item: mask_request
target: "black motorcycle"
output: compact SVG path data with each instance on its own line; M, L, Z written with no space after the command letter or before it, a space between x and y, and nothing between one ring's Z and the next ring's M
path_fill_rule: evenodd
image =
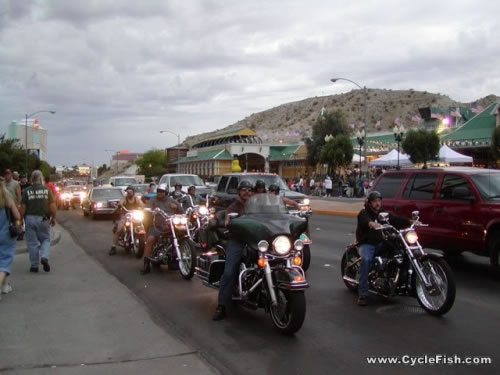
M236 213L229 214L231 219L227 229L223 228L224 218L223 211L218 211L216 228L212 228L218 239L214 247L197 257L196 275L202 280L204 285L218 289L225 264L225 237L228 233L246 244L240 266L237 286L232 300L252 309L263 308L270 313L273 324L283 333L292 334L300 329L305 318L306 306L304 291L308 286L303 269L301 268L304 243L298 238L306 229L307 223L305 219L290 215L279 197L268 194L259 194L250 198L245 205L245 212L240 218Z
M416 297L422 308L429 314L439 316L444 314L450 310L455 300L456 286L454 277L451 268L441 256L431 253L425 253L418 241L418 236L415 230L415 223L406 229L399 230L388 223L389 213L379 213L378 222L383 224L379 229L383 234L384 239L383 244L374 256L374 260L368 276L369 288L370 292L388 298L395 296L407 296ZM358 290L361 262L358 243L347 246L341 262L341 271L343 280L348 289L354 291ZM411 217L418 222L418 211L414 211Z
M133 253L136 258L142 258L144 253L145 241L145 231L143 223L144 217L144 212L141 210L128 210L122 206L120 209L125 216L125 220L123 229L119 236L118 245ZM115 233L117 229L116 223L113 228L113 233Z
M151 263L156 266L167 265L169 269L178 269L182 277L187 280L190 280L194 274L195 269L196 255L188 224L188 219L185 214L179 215L169 215L158 207L152 211L152 225L162 234L153 246L152 255L150 258Z

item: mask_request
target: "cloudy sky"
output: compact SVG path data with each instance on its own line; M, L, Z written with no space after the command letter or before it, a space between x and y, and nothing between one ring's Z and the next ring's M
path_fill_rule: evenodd
M204 0L130 0L0 0L0 135L12 120L22 120L27 113L48 109L58 111L55 115L43 113L36 116L40 124L49 130L49 162L53 165L96 164L109 163L111 153L104 151L126 149L136 152L175 145L177 137L159 130L169 130L183 137L224 127L255 113L284 103L314 96L331 95L349 91L355 86L346 82L333 84L328 81L333 77L345 77L372 88L425 90L448 95L456 100L471 101L490 94L500 94L500 2L487 0L421 1L391 0L364 1L268 0L262 1Z

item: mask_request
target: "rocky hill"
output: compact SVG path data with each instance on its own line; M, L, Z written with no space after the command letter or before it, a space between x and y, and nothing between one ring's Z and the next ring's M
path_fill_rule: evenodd
M323 110L329 111L340 110L345 114L349 125L353 132L362 127L363 119L363 90L353 90L347 93L335 95L310 98L295 102L287 103L265 111L253 114L223 129L246 127L254 129L264 142L275 143L282 139L284 143L296 142L312 133L312 126ZM415 128L419 126L418 108L431 107L450 108L463 107L472 108L478 106L485 107L491 103L500 101L500 97L492 95L482 98L470 103L464 103L458 102L445 95L418 91L411 89L404 90L368 89L367 102L367 132L387 131L393 128L396 120L408 128ZM190 146L215 132L209 132L186 138L184 143Z

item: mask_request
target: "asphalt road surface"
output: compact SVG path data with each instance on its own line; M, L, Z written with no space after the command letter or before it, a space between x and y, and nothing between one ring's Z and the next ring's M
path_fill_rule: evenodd
M58 213L58 220L70 232L77 243L146 304L153 319L163 328L176 335L199 350L203 356L224 374L359 374L366 373L377 374L417 372L421 374L500 374L499 334L500 330L500 282L490 270L487 259L468 254L449 259L457 280L457 298L451 311L443 317L432 317L422 310L415 299L401 297L388 301L375 297L371 298L367 307L356 306L356 296L347 290L340 277L340 261L344 247L354 239L355 220L351 218L313 215L310 225L312 240L312 264L306 276L311 287L306 291L307 309L306 319L301 330L291 337L280 334L274 327L268 314L261 310L253 311L238 307L230 310L227 319L214 323L211 318L216 306L217 291L203 286L195 276L191 281L184 281L178 272L158 268L145 277L138 274L143 262L119 249L116 256L109 256L112 222L107 218L93 221L83 216L81 210ZM427 364L439 355L440 362L454 360L455 355L462 358L478 356L491 358L492 364L474 365ZM394 365L368 364L367 356L399 356L399 360L428 361L421 365L399 364ZM116 319L120 318L120 311L116 311Z

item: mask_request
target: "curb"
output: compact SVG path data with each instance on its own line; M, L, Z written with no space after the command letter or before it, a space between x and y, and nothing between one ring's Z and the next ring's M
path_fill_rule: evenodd
M343 211L325 210L317 209L313 209L313 214L320 214L332 216L351 217L357 217L358 213L359 212Z

